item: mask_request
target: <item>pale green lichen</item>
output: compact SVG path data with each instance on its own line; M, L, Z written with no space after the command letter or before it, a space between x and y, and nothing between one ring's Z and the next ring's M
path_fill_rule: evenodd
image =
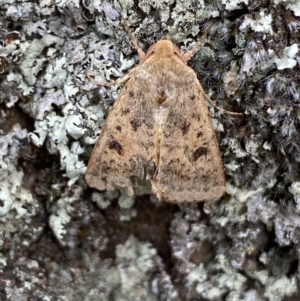
M74 202L75 203L79 201L82 194L82 189L78 187L77 187L73 196L69 197L63 197L56 201L54 212L50 215L49 220L49 225L57 239L60 243L62 245L66 245L65 234L66 236L67 230L66 232L66 227L71 220L71 216L73 211L75 210L74 206Z
M134 209L132 209L133 206L135 201L135 197L128 196L127 194L122 192L120 197L119 197L118 201L120 208L120 220L123 221L129 221L133 218L137 216L137 211Z
M0 199L1 203L0 212L0 216L5 216L12 208L13 204L16 199L16 194L19 189L22 185L23 173L22 171L18 172L14 166L8 166L2 162L1 167L1 172L0 195Z
M284 299L284 297L292 296L294 294L298 291L297 281L296 277L293 277L289 278L285 276L278 277L280 278L270 276L268 271L266 270L260 270L262 271L252 272L247 272L247 274L257 280L266 287L264 294L264 296L268 298L268 300L276 301L280 301Z
M66 117L57 116L53 111L42 121L36 123L36 128L35 133L30 133L29 137L34 144L41 147L48 136L47 147L49 152L53 154L59 151L61 165L62 169L66 170L66 175L70 178L69 185L73 184L86 170L85 164L79 160L79 156L84 152L84 148L80 146L79 142L75 141L68 147L68 142L69 140L68 135L72 136L75 140L81 138L85 133L86 129L83 128L83 121L81 115L73 115L71 111L76 109L70 103L65 106Z
M106 198L104 198L104 193L94 192L93 192L91 200L96 203L97 206L101 209L105 209L111 204L111 200L110 200Z
M35 122L35 131L29 134L31 141L40 148L47 140L47 149L51 154L60 153L60 158L61 168L66 171L66 174L69 178L69 185L72 185L86 170L84 163L79 160L79 156L84 153L85 149L84 144L94 144L97 131L103 120L104 113L100 104L92 105L89 102L84 96L76 105L72 102L72 98L78 93L79 89L71 76L67 74L67 65L71 72L73 68L73 64L82 59L84 54L81 47L78 46L74 52L74 56L68 54L68 61L66 55L53 61L53 65L48 65L46 74L44 80L43 88L61 88L52 94L55 97L49 97L49 91L42 97L36 98L34 102L30 102L23 105L25 109L38 119L43 119ZM110 81L111 77L122 77L128 68L131 68L135 61L134 59L126 59L121 55L120 60L121 64L118 68L110 67L110 63L104 62L98 57L104 52L105 58L110 50L110 43L103 43L96 36L91 34L91 38L97 41L89 47L96 52L90 55L93 67L103 72L97 72L96 80L101 81ZM52 103L61 106L63 116L58 116L53 110ZM86 134L87 129L92 129L92 136ZM40 44L38 53L46 45ZM112 95L118 91L116 87L112 89ZM88 81L87 88L95 85ZM69 143L70 136L76 141ZM77 142L81 140L83 143Z
M249 5L248 0L222 0L221 2L224 6L225 4L225 9L230 11L242 9L243 5Z
M23 187L23 180L24 174L22 169L17 170L16 163L16 158L17 160L21 141L27 137L27 131L22 129L19 124L15 124L12 130L5 135L0 136L0 144L1 146L0 153L0 216L4 220L10 217L9 212L15 212L14 217L16 218L29 217L35 214L36 202L32 196L32 194Z
M245 190L239 189L235 186L234 186L227 182L226 185L226 191L231 197L226 204L226 214L222 215L215 216L213 217L214 221L223 227L228 223L241 223L246 221L248 217L247 216L247 212L244 212L246 202L253 197L262 193L265 189L265 184L254 190ZM276 182L272 181L269 184L271 188Z
M289 9L294 12L294 15L298 17L300 16L300 1L294 0L290 1L289 1L286 6Z
M133 17L136 17L136 13L134 9L134 0L114 0L114 6L119 13L120 13L123 18L132 17L130 18L136 19Z
M264 32L273 35L273 29L272 24L273 18L271 14L266 14L264 10L261 10L259 14L259 18L255 20L249 17L246 17L242 24L240 26L240 30L244 30L245 28L249 26L254 32Z
M55 0L55 3L57 7L59 7L64 8L67 4L71 2L72 3L73 3L75 7L79 8L80 6L80 1L78 0Z
M298 211L300 211L300 182L296 181L298 182L293 182L289 188L289 191L293 194L295 202L296 202L297 210Z
M188 281L190 285L196 284L196 291L204 298L211 300L217 300L221 298L227 291L234 292L241 292L245 287L247 280L245 276L238 272L230 266L226 259L224 255L218 255L215 259L215 263L212 268L213 268L219 271L214 277L213 284L210 280L206 270L203 264L201 264L190 271L187 277Z
M46 73L44 77L44 82L45 80L44 87L47 88L61 88L65 86L66 79L68 74L66 68L67 59L65 55L60 58L55 59L52 63L48 65L46 69Z
M239 158L243 158L248 156L249 154L245 151L242 148L240 144L237 140L238 139L234 139L230 138L232 139L228 139L228 143L231 152L235 153L236 157Z
M158 273L156 258L157 252L151 244L138 242L136 238L132 236L130 236L124 245L117 246L116 251L116 256L117 268L119 275L120 284L114 295L114 300L122 300L127 301L135 300L156 301L161 300L159 296L159 291L163 289L164 290L165 300L177 300L178 296L176 291L171 285L169 291L165 291L164 287L170 280L169 276L165 275L160 275L164 280L165 284L161 283L162 286L156 292L150 282L152 277L149 275L154 275L156 270ZM142 282L141 279L145 279Z
M6 256L5 258L1 252L0 253L0 273L3 273L3 269L7 266L7 261Z
M107 192L93 192L92 197L92 201L96 203L97 206L101 209L106 209L109 205L110 207L111 202L119 197L119 192L120 191L116 190L112 192L105 191Z
M29 85L33 85L35 82L37 73L42 70L42 64L48 59L40 56L43 50L51 45L55 45L60 48L63 44L63 40L53 35L49 34L45 34L41 40L36 39L29 44L24 51L22 60L20 64L20 69L26 80Z
M134 205L135 199L134 197L126 195L127 194L122 194L119 198L118 202L120 206L120 208L127 209L131 208Z
M200 263L199 265L194 268L188 273L187 278L189 285L191 285L195 283L204 283L208 278L207 271L205 268L203 263Z
M285 6L287 7L285 8L292 10L295 16L300 16L300 1L298 0L274 0L274 3L277 5L281 4Z
M296 55L298 52L299 51L298 46L297 44L293 44L293 45L285 47L283 51L283 56L280 58L275 58L275 62L278 70L289 69L294 68L297 64Z

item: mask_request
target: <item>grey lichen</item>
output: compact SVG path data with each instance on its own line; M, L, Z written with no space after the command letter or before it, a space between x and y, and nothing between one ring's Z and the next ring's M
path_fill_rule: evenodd
M0 205L0 218L4 221L14 216L16 218L29 217L36 214L36 202L31 193L22 186L24 174L22 170L17 170L17 160L19 156L20 147L22 146L23 141L27 139L27 129L21 129L20 125L16 123L10 132L5 135L2 131L0 138Z
M132 236L130 236L124 245L117 246L116 255L117 268L120 279L120 289L116 290L114 296L114 300L136 300L143 299L148 301L163 300L177 300L178 295L170 280L170 276L166 275L162 268L159 258L157 258L156 251L149 243L140 243Z
M65 236L67 232L66 228L68 223L70 222L72 217L72 213L75 209L74 203L79 201L80 198L82 194L82 191L79 187L72 197L63 197L60 199L56 201L54 212L50 215L49 220L49 225L53 232L55 236L62 245L65 245L65 240L66 242Z
M105 192L106 193L93 192L91 200L96 203L96 204L100 209L104 209L108 208L113 200L118 198L119 194L117 189L116 191L112 192L113 193Z

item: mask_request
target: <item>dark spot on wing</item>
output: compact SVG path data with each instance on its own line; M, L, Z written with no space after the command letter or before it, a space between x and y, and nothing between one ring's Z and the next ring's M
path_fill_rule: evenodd
M185 121L181 123L180 127L183 135L187 134L189 130L190 124L187 120L183 120Z
M194 151L193 156L193 161L197 161L198 158L202 156L207 154L207 148L205 147L199 147Z
M106 161L102 163L101 168L101 173L104 174L108 173L110 169L110 165L108 165L108 164ZM98 170L98 174L99 176L99 172Z
M203 134L200 130L197 134L197 138L204 136L203 135Z
M192 101L195 99L195 95L191 95L190 97L190 101L191 99Z
M119 155L123 155L122 154L123 149L121 144L117 141L113 140L115 141L111 141L109 145L109 149L112 149L117 151Z
M99 169L100 168L97 167L93 168L91 172L92 176L96 177L99 176Z
M120 133L122 128L121 127L121 126L116 126L116 128Z
M134 97L134 93L135 92L131 91L130 90L129 95L132 99Z
M122 115L126 115L131 112L130 111L130 110L131 109L127 108L123 110L122 111Z
M192 118L198 120L196 121L200 121L200 115L197 113L195 112L191 114L191 116Z
M136 132L138 128L142 125L142 121L139 119L134 118L134 119L131 120L130 123L132 127L133 131L134 131Z

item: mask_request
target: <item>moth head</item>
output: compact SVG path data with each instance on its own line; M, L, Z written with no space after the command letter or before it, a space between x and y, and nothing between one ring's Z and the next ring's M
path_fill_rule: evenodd
M157 43L152 45L147 51L145 59L149 57L154 54L158 56L172 56L176 55L177 56L183 61L182 56L178 47L174 44L173 43L169 37L162 37Z

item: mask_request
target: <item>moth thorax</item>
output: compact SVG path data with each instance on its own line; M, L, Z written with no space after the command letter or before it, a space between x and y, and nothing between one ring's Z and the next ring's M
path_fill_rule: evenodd
M169 40L164 39L159 41L158 41L155 47L155 53L159 55L173 55L174 53L174 47L173 43Z

